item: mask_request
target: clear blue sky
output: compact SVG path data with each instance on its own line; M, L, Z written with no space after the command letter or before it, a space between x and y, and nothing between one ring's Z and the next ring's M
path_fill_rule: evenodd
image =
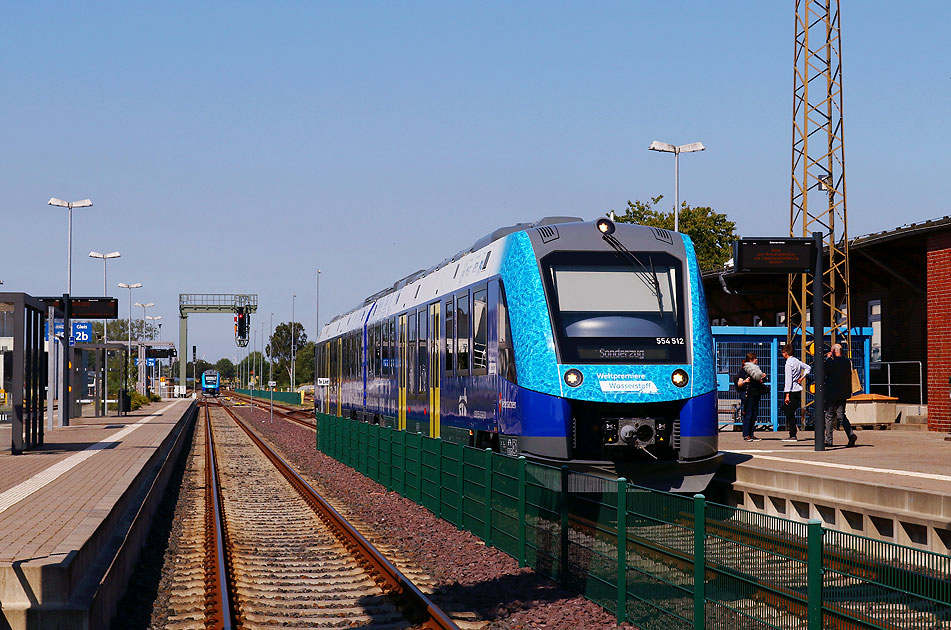
M296 292L296 315L314 337L315 270L321 268L321 320L325 320L401 277L453 254L496 227L558 213L593 218L632 199L673 198L673 158L646 150L653 139L679 144L701 140L708 151L681 158L681 200L726 212L746 237L788 231L794 0L627 2L231 2L227 3L5 2L0 28L0 227L0 277L4 290L43 295L65 291L66 211L45 205L49 197L94 200L94 208L73 211L73 294L100 294L102 263L86 257L90 250L122 252L109 266L109 283L125 315L128 291L115 289L115 282L142 282L133 299L157 304L149 313L163 316L163 338L176 340L179 292L257 292L261 307L252 325L291 320L291 295ZM842 0L849 235L859 235L951 213L947 199L951 66L945 46L951 3ZM190 339L209 360L236 356L230 316L190 317Z

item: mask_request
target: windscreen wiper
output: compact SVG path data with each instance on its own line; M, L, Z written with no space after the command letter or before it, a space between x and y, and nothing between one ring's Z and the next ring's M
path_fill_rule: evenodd
M646 265L633 253L629 250L612 234L606 233L602 233L602 238L624 259L635 268L635 274L645 285L657 299L658 311L663 317L663 299L658 277L654 268L652 259L650 267Z

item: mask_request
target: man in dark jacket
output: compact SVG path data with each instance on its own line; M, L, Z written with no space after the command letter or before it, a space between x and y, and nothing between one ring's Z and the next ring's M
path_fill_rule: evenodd
M848 436L848 447L853 447L858 438L845 414L845 405L852 392L852 370L851 363L848 358L842 355L842 345L833 343L831 350L824 362L825 431L824 440L826 446L833 446L833 432L837 418Z

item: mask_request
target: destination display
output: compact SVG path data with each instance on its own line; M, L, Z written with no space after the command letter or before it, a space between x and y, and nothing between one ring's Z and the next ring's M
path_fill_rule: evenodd
M734 271L744 273L801 273L811 271L815 263L815 241L811 238L759 238L741 239L734 242Z
M71 319L118 319L118 302L117 298L101 297L70 297L71 314ZM52 306L58 310L63 312L63 299L62 296L44 297L37 298L47 306Z

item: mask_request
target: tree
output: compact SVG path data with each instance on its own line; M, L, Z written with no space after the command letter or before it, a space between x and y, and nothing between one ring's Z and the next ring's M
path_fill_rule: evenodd
M288 377L288 382L290 381L291 371L292 338L292 328L290 323L282 323L277 326L265 350L268 356L277 362L277 368L286 372ZM293 322L293 338L298 353L307 344L307 337L303 325L299 322Z
M235 365L229 358L222 358L215 363L214 367L219 373L222 379L232 379L235 375Z
M732 244L738 237L735 231L736 223L728 220L727 215L716 212L709 207L691 207L682 201L679 216L680 232L690 236L694 244L700 270L719 269L732 255ZM647 202L638 201L630 202L623 215L618 214L614 219L618 222L633 223L670 230L674 229L674 220L673 211L662 211L655 208L656 204L664 198L660 195L652 198Z
M302 347L297 349L296 358L296 376L298 383L307 384L314 384L314 379L315 353L316 343L313 341L309 341Z

